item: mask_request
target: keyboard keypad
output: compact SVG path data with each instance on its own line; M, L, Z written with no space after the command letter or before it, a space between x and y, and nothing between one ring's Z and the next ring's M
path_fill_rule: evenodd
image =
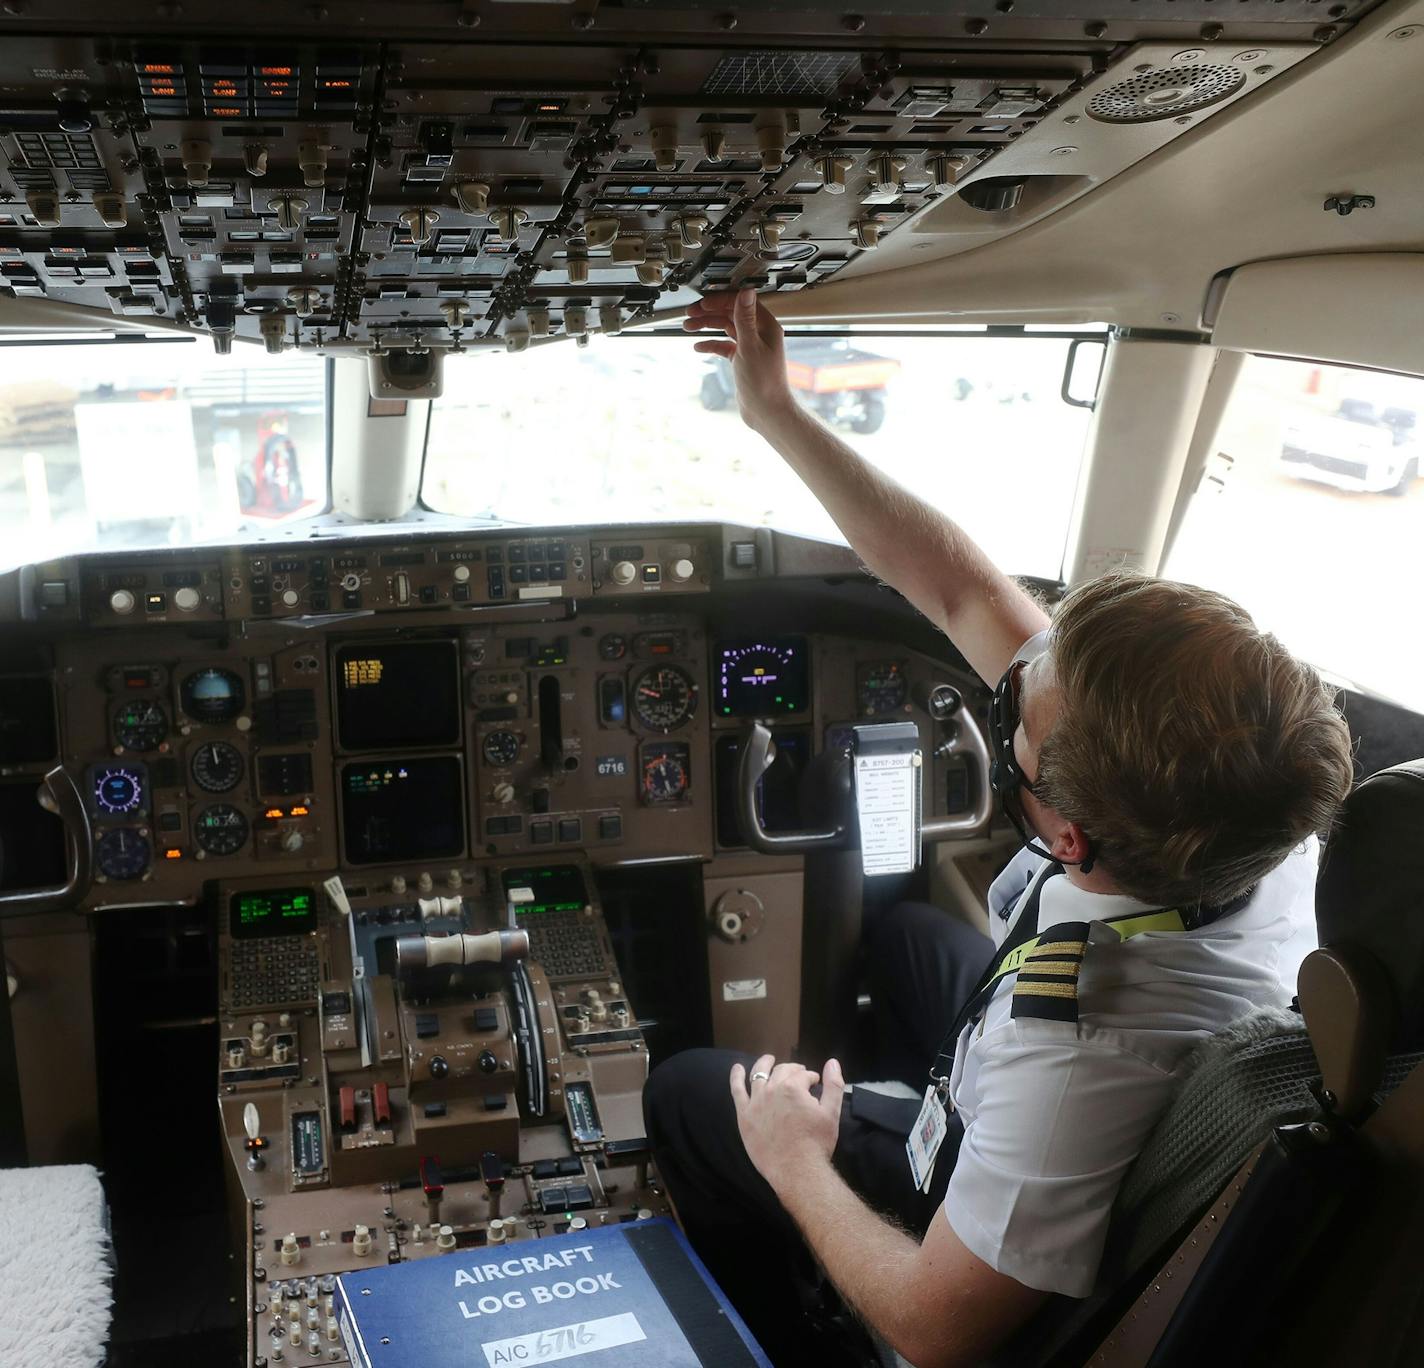
M230 947L228 991L225 1005L231 1008L244 1008L291 1002L308 1002L316 1000L320 978L318 952L314 937L302 934L232 942Z

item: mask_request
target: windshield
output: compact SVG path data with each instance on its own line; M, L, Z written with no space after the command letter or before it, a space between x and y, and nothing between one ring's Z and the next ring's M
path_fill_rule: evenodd
M1265 626L1305 659L1414 709L1424 709L1424 687L1414 629L1424 528L1424 485L1414 417L1424 406L1424 380L1301 361L1248 356L1223 419L1215 448L1184 514L1163 573L1218 589L1236 598Z
M444 397L432 406L422 490L427 506L454 515L492 517L534 525L683 520L726 521L844 540L807 488L737 414L730 365L692 351L691 339L621 336L582 347L554 344L516 356L472 355L447 362ZM851 338L789 337L787 372L798 397L886 473L958 521L1001 564L1014 573L1059 578L1089 411L1063 403L1059 393L1068 342L1056 337L863 335Z
M294 354L273 356L250 346L223 357L197 340L165 338L117 342L107 340L7 343L0 351L0 564L10 566L96 548L178 545L235 538L244 531L323 512L327 505L326 362Z

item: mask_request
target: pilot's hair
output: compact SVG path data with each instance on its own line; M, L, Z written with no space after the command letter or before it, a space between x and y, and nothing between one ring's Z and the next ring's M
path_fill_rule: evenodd
M1060 716L1041 745L1036 792L1065 818L1077 822L1092 842L1099 862L1124 892L1159 906L1221 905L1245 894L1312 833L1326 833L1352 782L1351 741L1328 685L1233 601L1208 589L1116 571L1073 589L1057 609L1050 634L1050 651L1060 695Z

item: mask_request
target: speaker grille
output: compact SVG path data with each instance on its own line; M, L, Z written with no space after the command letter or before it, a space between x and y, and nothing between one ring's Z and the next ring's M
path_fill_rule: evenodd
M1152 69L1098 92L1087 105L1089 117L1108 123L1140 123L1169 118L1216 103L1235 93L1245 81L1245 72L1239 68L1218 63Z

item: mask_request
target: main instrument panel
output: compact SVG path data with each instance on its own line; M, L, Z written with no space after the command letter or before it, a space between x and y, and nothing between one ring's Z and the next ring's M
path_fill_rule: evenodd
M413 864L427 886L464 860L577 852L599 865L708 858L747 846L736 804L738 737L751 717L773 725L781 760L763 783L769 823L795 827L800 775L836 729L865 718L916 716L925 728L928 817L966 812L980 783L963 774L963 757L944 752L928 697L945 670L914 653L819 633L747 633L729 625L713 591L732 582L744 543L709 526L477 534L203 551L92 555L42 568L29 582L35 627L52 649L54 693L26 695L59 718L59 757L80 785L92 833L93 879L84 906L199 901L210 882L264 868L278 879ZM829 565L854 564L828 548Z

